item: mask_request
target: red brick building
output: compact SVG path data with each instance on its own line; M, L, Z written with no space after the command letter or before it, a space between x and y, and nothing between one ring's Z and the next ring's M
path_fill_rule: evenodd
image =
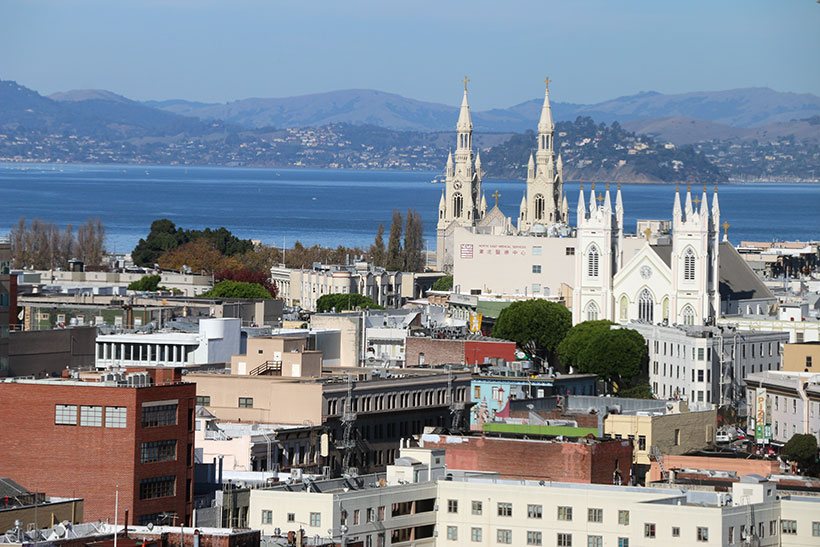
M422 438L424 448L445 448L445 460L447 469L487 472L495 472L506 478L579 483L612 484L618 476L625 485L629 479L633 450L631 441L612 441L586 440L575 442L567 442L470 436L450 436L425 434Z
M195 383L183 383L159 370L148 372L151 385L136 386L114 381L88 382L66 379L33 380L9 379L0 382L0 419L4 440L0 447L0 476L9 477L47 495L80 497L84 499L86 520L113 520L115 492L119 488L120 523L127 508L134 523L160 522L162 515L177 516L176 524L190 522L192 506L194 437Z
M486 358L500 358L510 362L515 360L515 353L516 347L514 342L496 339L438 339L426 337L410 337L406 338L405 359L406 366L413 367L421 364L431 366L447 364L466 364L471 365L484 363Z

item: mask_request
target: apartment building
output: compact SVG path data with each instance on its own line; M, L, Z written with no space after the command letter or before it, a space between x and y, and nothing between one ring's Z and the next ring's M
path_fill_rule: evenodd
M725 327L697 326L665 326L636 322L631 322L626 326L641 333L647 341L649 353L649 381L656 397L664 399L686 399L692 408L696 404L728 405L735 408L739 415L745 416L746 410L744 379L748 374L780 369L781 346L788 341L788 334L772 332L747 332Z
M793 372L811 372L820 373L820 340L815 342L789 343L784 345L782 370Z
M179 523L191 522L193 479L195 384L179 382L179 377L159 370L130 375L108 374L104 381L6 379L0 382L0 424L14 424L14 432L9 429L0 449L0 476L9 477L49 496L71 495L84 498L84 515L87 520L113 519L115 496L118 490L120 507L129 509L134 523L158 523L162 515L176 514Z
M751 374L746 377L748 429L750 433L754 432L757 441L763 443L785 444L794 434L811 434L820 441L820 374L807 372L768 371Z
M11 256L11 248L9 240L4 236L0 236L0 376L5 375L9 369L9 335L10 327L16 323L16 276L10 276Z

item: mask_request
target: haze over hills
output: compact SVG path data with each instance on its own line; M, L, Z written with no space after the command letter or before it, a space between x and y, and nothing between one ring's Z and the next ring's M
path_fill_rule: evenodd
M398 130L450 131L457 114L457 106L419 101L394 94L370 90L346 90L288 98L244 99L224 104L191 102L183 100L149 101L144 104L171 112L206 119L217 119L247 127L296 127L317 126L332 123L370 124ZM809 94L779 92L764 87L711 92L697 92L667 95L655 92L646 92L589 105L552 101L555 121L573 121L579 116L588 116L599 122L628 122L678 118L700 120L712 123L699 126L696 134L690 130L690 137L700 140L735 134L721 126L733 128L753 128L785 123L820 115L820 97ZM538 98L507 108L473 112L476 131L503 132L521 132L534 128L543 98ZM749 134L739 131L738 136Z

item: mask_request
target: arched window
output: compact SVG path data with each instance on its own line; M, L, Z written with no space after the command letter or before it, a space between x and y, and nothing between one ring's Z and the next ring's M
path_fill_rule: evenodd
M598 277L599 273L599 254L597 246L593 245L589 250L587 254L587 269L589 277Z
M622 295L620 299L619 310L620 315L619 318L621 322L628 322L628 299L626 295Z
M647 288L644 288L639 295L639 319L642 321L651 322L653 321L654 301L652 294Z
M695 255L692 249L688 248L684 255L684 280L691 281L695 280Z
M586 308L586 321L597 321L599 316L599 310L597 304L594 302L589 302Z
M664 297L662 301L662 319L668 321L669 317L669 299L668 297Z
M537 194L534 199L535 209L535 220L543 220L545 211L545 200L543 194Z
M455 218L461 218L463 211L463 198L462 194L457 192L453 196L453 214Z
M695 312L693 308L688 304L683 310L683 324L689 326L694 325L695 317Z

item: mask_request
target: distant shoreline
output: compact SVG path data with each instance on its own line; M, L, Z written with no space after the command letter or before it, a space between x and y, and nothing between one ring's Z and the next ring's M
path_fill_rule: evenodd
M281 171L326 171L358 173L408 173L429 175L431 177L442 174L437 171L394 169L352 169L341 167L296 166L261 166L210 164L166 164L144 163L104 163L21 161L0 160L0 167L31 166L57 166L127 168L147 168L200 169L262 170ZM722 185L793 184L820 184L820 180L762 180L694 181L619 181L602 179L584 180L565 179L563 183L576 184L605 184L644 185L685 185L690 184L694 186L705 184L711 186L715 184ZM523 174L518 178L504 178L488 176L482 181L502 182L523 182L527 177Z

